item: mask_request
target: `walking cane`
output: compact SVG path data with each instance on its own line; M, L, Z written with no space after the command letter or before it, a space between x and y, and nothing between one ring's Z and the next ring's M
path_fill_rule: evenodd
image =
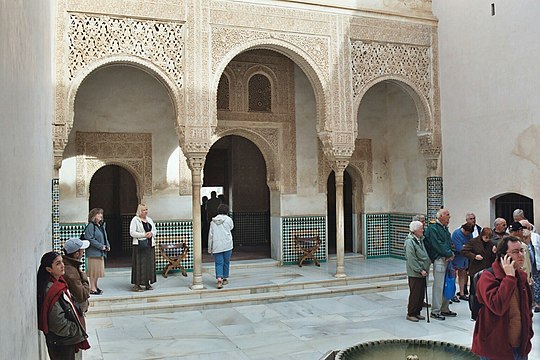
M430 313L428 297L428 296L427 277L427 276L424 278L425 282L425 291L426 305L427 323L430 323Z

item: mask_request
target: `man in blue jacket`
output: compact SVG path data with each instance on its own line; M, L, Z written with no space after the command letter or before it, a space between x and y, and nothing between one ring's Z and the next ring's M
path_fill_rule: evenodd
M450 233L448 229L448 225L450 220L450 214L448 210L444 209L440 209L436 215L437 219L435 223L429 225L425 232L425 246L429 256L434 265L433 270L432 305L431 316L436 319L444 321L446 316L454 318L457 314L449 309L449 299L445 299L443 295L444 281L448 263L454 259L454 253L452 249L452 242Z

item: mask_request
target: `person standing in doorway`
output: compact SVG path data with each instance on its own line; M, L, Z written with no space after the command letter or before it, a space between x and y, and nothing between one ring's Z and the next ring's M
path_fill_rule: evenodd
M153 290L152 284L156 282L155 255L155 237L157 233L156 227L153 221L148 215L148 207L144 204L139 204L137 208L136 214L131 221L130 226L130 235L133 239L132 243L133 247L132 258L132 271L131 282L133 285L133 290L139 292L144 290L142 286L147 290Z
M106 225L103 220L104 213L102 208L94 208L90 210L88 217L88 223L84 232L84 239L88 240L90 244L86 251L88 274L90 282L90 294L95 295L100 295L104 292L98 287L98 279L105 276L105 258L110 250L110 246L106 230Z
M211 220L208 241L208 252L213 255L215 263L215 273L217 281L217 288L221 289L224 285L228 284L230 261L233 247L233 239L231 231L234 227L233 220L228 216L229 210L228 206L225 204L220 204L217 209L217 215Z
M218 213L217 209L220 204L221 204L221 200L217 197L217 195L216 191L211 191L211 196L208 200L206 204L207 218L208 223L210 224L212 220Z

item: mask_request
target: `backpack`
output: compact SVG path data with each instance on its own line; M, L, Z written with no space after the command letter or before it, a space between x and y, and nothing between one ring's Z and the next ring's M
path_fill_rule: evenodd
M488 271L493 274L494 274L493 268L489 267L478 272L474 275L472 282L470 286L469 297L469 307L471 311L471 320L477 320L478 314L480 309L484 304L479 302L477 297L476 290L477 284L481 276L484 271Z

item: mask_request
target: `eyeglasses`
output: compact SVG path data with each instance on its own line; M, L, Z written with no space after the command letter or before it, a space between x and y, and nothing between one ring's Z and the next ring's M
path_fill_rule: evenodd
M517 249L510 251L512 252L507 252L507 254L509 254L516 255L520 253L523 254L525 253L525 249L521 248L523 249Z

